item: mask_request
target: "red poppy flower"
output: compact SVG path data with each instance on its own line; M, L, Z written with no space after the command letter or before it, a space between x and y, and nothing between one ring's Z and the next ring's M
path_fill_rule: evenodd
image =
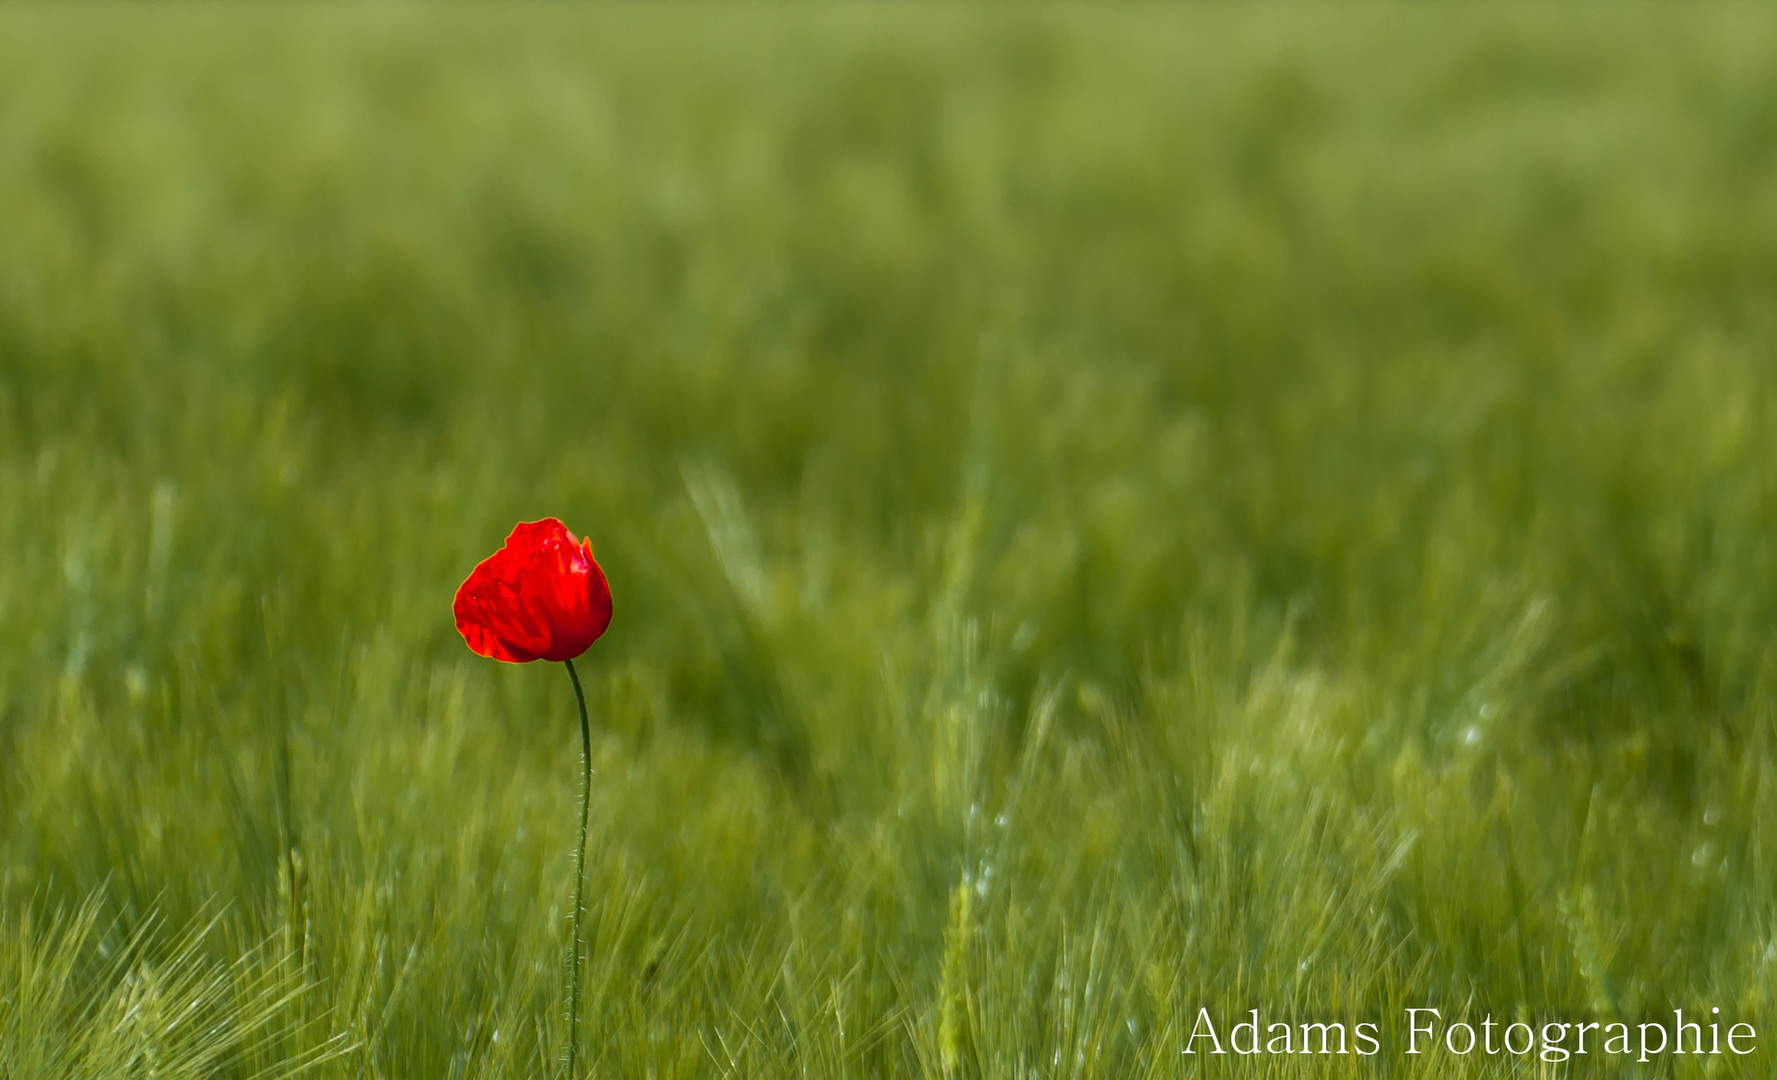
M577 541L559 519L517 524L501 550L480 563L459 588L453 605L457 628L474 653L502 661L520 663L540 659L560 662L578 657L606 630L612 615L611 597L605 577L593 557L590 540Z

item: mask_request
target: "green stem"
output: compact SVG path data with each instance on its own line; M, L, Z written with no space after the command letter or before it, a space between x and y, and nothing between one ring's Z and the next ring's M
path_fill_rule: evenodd
M582 918L585 850L589 819L590 788L592 771L589 721L582 686L572 660L564 662L572 681L579 709L582 744L582 775L579 838L575 853L574 873L575 881L572 917L573 949L570 959L570 1027L568 1049L568 1080L578 1080L579 1027L581 1011L581 971L583 964Z

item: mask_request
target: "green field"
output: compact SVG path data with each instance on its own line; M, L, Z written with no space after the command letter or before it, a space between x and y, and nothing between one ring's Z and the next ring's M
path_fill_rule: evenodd
M595 729L583 1071L598 1077L1762 1078L1777 1074L1777 57L1777 7L1736 5L1094 6L0 5L0 1078L560 1078L580 746L570 683L557 664L502 665L469 654L449 614L456 585L520 521L554 515L591 539L615 593L616 621L581 662ZM1405 1050L1415 1007L1473 1022L1673 1024L1673 1012L1757 1028L1753 1054L1572 1057ZM1376 1023L1378 1053L1212 1055L1199 1010L1217 1023Z

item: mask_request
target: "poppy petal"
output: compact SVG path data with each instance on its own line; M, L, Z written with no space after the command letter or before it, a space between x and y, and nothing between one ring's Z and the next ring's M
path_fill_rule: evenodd
M459 589L453 607L457 628L475 653L508 662L572 659L585 651L608 627L612 610L608 583L592 555L590 540L577 540L558 519L551 518L517 525L502 548L477 565Z

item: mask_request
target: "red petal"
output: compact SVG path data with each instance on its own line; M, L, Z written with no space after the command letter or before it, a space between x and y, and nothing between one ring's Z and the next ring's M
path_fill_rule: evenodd
M602 571L592 557L590 541L577 541L559 520L553 518L517 525L502 549L479 564L459 589L454 606L457 627L474 653L510 663L539 659L558 661L579 657L606 629L611 616L610 593Z

